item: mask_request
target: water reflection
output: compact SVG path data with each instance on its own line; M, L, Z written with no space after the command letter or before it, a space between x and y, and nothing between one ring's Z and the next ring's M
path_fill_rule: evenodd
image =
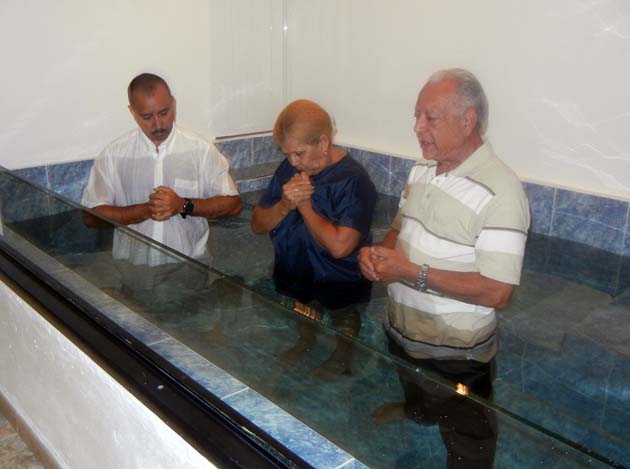
M311 374L317 378L329 380L339 375L350 375L354 341L350 339L359 336L361 325L360 305L367 302L370 298L371 286L370 282L364 281L337 283L329 283L321 285L308 284L280 275L275 275L274 279L277 291L282 294L290 296L296 300L293 308L295 312L313 321L296 320L296 325L298 336L297 342L290 348L282 353L279 358L282 367L288 370L296 369L302 357L312 349L316 342L317 322L323 322L324 316L328 315L334 329L341 333L337 336L333 353Z
M420 425L427 426L437 425L447 453L446 468L488 468L493 466L498 433L497 417L492 409L465 396L471 393L488 400L492 399L495 370L495 360L485 363L468 360L451 360L417 359L410 358L398 344L390 340L389 347L391 353L418 367L418 371L408 367L398 366L398 376L404 392L404 401L384 403L373 411L372 416L375 422L381 424L404 419L409 419ZM437 375L449 385L427 377L427 373Z
M282 419L281 411L257 408L251 389L370 467L490 467L538 466L543 467L593 467L593 456L580 453L503 412L501 407L609 457L628 467L627 412L627 378L630 374L626 331L620 325L628 309L628 260L617 258L613 279L614 290L598 280L602 292L590 288L599 277L585 267L598 264L609 268L614 259L599 257L576 273L570 258L579 258L578 245L563 254L561 263L553 255L570 244L544 238L529 247L528 264L537 274L526 275L511 308L503 313L498 378L493 384L494 369L469 369L458 363L401 360L388 353L387 340L380 326L385 299L375 286L369 305L353 303L354 310L326 301L346 296L335 288L315 294L291 291L298 300L289 303L294 311L280 306L269 271L272 250L268 238L251 236L247 221L225 220L212 226L216 259L227 278L214 278L203 265L185 262L152 270L122 268L112 257L113 230L86 229L79 209L59 211L63 204L12 179L0 185L4 234L0 238L0 244L18 249L23 243L47 253L57 264L47 272L66 285L80 276L83 290L72 290L81 298L89 299L95 288L129 306L128 310L98 294L98 309L143 343L166 350L183 349L164 356L183 371L230 404L236 403L244 416L284 443L299 441L309 451L315 445L309 437L296 436L296 427ZM224 380L213 380L205 359L251 388L240 393ZM278 359L302 341L313 344L289 371ZM501 432L497 445L496 415L482 403L492 398L495 385ZM336 365L322 380L318 370L332 358ZM610 307L610 291L626 291ZM457 394L457 383L468 388L469 396ZM75 274L58 269L60 263ZM590 254L583 245L582 258ZM567 274L557 270L565 265Z

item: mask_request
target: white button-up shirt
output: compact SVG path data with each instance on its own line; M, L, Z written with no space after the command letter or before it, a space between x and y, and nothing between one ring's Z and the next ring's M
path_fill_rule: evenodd
M90 208L101 205L125 206L146 203L154 188L162 185L172 188L180 197L205 199L216 196L239 195L229 172L229 163L213 144L192 133L174 126L170 134L158 147L138 128L122 136L107 146L94 162L88 183L83 194L82 204ZM129 227L190 257L206 261L207 253L208 224L204 217L189 217L185 219L178 215L163 221L147 220ZM150 248L146 242L141 242L117 229L114 235L113 256L117 259L126 259L135 264L157 265L167 261L158 249Z

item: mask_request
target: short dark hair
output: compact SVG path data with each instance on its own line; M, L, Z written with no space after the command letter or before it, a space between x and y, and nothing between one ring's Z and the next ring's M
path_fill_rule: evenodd
M164 79L154 74L148 73L142 73L134 78L130 83L128 87L128 94L129 104L133 107L133 95L136 91L140 91L149 96L153 95L155 88L161 85L165 87L167 91L171 94L170 88Z

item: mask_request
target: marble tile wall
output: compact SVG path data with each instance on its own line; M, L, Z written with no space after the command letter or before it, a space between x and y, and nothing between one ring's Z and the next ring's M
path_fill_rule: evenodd
M605 198L532 183L523 183L529 198L532 217L532 232L593 246L616 255L630 256L630 202ZM230 160L233 170L252 168L247 177L237 181L240 192L250 192L265 188L270 180L269 162L282 161L283 155L275 146L270 136L256 136L256 137L217 141L217 147ZM88 180L92 159L74 162L22 169L14 171L19 175L46 188L54 191L76 202L80 202L82 192ZM412 160L366 150L346 147L357 160L364 165L380 193L398 197L401 193L408 174L413 164ZM256 174L255 167L261 167L261 174Z
M20 169L13 171L19 176L43 188L54 192L75 203L80 203L83 191L87 183L93 160L83 160L81 161ZM13 195L25 202L17 207L6 208L5 213L14 221L26 220L41 217L45 211L45 215L53 215L73 210L72 206L64 201L51 198L41 191L30 190L26 186L18 188L20 192L24 192L24 198ZM15 184L8 183L8 187L15 187Z

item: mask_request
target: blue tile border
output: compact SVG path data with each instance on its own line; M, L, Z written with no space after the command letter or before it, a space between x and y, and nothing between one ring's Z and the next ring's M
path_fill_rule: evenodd
M75 202L80 203L83 195L83 191L88 181L91 168L93 164L93 160L84 160L75 162L51 165L47 166L49 185L49 189L67 197Z
M248 389L246 385L193 351L183 344L172 338L167 339L153 344L149 347L170 362L177 365L178 368L220 399L222 399Z
M592 195L579 193L561 189L558 188L554 205L554 210L555 214L561 214L570 215L583 220L588 220L598 224L618 230L622 230L625 226L628 209L628 202L625 202Z
M392 156L391 159L391 174L388 195L400 197L407 181L409 173L416 162L415 160L406 159Z
M264 137L257 137L253 138L253 164L259 164L274 161L279 161L285 158L284 156L274 144L271 136L266 136Z
M22 169L18 169L14 171L17 175L22 177L34 183L46 188L49 188L48 179L47 166L39 166L37 167L26 168Z
M244 193L251 192L264 189L268 186L271 180L271 176L267 176L251 180L241 181L238 182L238 189L240 193Z
M531 231L537 233L548 235L550 232L555 192L554 188L531 183L522 183L529 200L531 216Z
M350 149L351 156L364 166L376 188L377 192L386 194L390 194L391 164L391 156L381 154L365 150L356 150Z
M269 434L314 467L321 468L336 468L346 463L353 461L353 457L307 426L287 413L265 398L251 389L247 389L223 400L238 412Z
M216 142L216 145L219 150L230 162L230 164L233 169L244 167L252 166L253 164L252 139L248 138L247 139L231 140Z
M623 230L611 228L595 221L568 214L555 212L552 227L550 234L554 237L596 247L615 254L621 254L623 241Z
M529 199L532 218L531 233L539 233L596 247L618 255L630 256L630 202L575 192L524 181L523 185ZM93 160L83 160L75 162L19 169L14 173L78 202L80 202ZM347 146L343 146L366 168L379 193L398 197L401 193L414 160ZM258 164L281 160L283 156L273 143L272 137L268 135L219 141L215 143L219 149L230 161L232 168L243 168ZM269 183L269 177L263 177L238 181L239 191L243 193L264 189Z

